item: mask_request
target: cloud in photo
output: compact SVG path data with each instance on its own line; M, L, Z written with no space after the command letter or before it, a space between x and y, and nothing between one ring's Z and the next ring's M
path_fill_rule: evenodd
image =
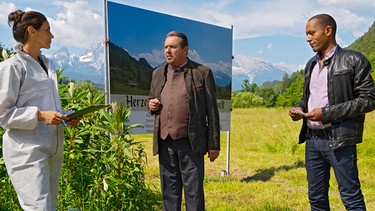
M155 68L155 67L159 66L164 63L165 63L164 51L163 50L159 50L154 49L151 53L142 53L137 56L138 61L141 58L145 58L151 66Z
M4 25L8 26L8 15L12 12L13 12L17 9L15 4L13 3L0 2L0 6L1 10L0 15L0 25Z
M267 45L267 49L270 50L272 49L272 43L270 43Z
M55 36L54 41L58 42L62 46L72 46L80 48L87 48L96 43L100 43L104 38L104 21L102 15L95 12L90 7L87 1L79 1L71 2L59 1L55 1L53 4L58 7L60 12L57 13L54 17L50 17L49 20L51 27L52 32Z

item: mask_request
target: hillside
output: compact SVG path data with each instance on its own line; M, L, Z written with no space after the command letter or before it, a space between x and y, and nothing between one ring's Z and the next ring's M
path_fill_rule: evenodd
M374 70L375 66L375 20L374 22L367 32L362 36L357 39L357 40L347 47L349 49L358 51L364 54L369 60L370 61L373 68Z
M111 42L109 46L110 52L109 50L110 66L111 70L110 74L111 82L111 94L123 94L131 92L139 92L136 94L146 95L148 94L152 75L153 67L150 66L146 59L142 58L138 60L131 56L127 51Z

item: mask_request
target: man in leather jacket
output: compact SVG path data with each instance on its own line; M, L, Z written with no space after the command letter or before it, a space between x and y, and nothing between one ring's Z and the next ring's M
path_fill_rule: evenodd
M170 32L167 36L164 45L164 52L167 63L156 69L153 73L149 96L149 101L148 106L150 113L155 115L154 128L153 151L154 155L159 154L159 163L161 184L163 203L163 210L177 211L181 210L182 188L184 191L186 210L204 211L205 209L203 186L204 174L204 155L208 153L211 163L218 157L220 148L220 123L216 97L215 85L212 71L207 67L190 60L187 56L188 50L188 41L186 36L180 32Z
M368 60L361 53L340 48L336 42L335 37L337 25L334 19L325 13L310 18L306 25L307 40L316 55L310 59L305 68L305 80L303 98L295 107L289 110L289 114L294 121L303 119L303 123L299 138L299 143L306 142L305 150L306 168L308 184L308 193L311 210L330 210L328 192L331 166L334 171L342 201L347 210L366 210L364 198L360 188L360 182L358 176L356 144L362 142L365 114L375 109L375 91L374 82L370 74L371 66Z

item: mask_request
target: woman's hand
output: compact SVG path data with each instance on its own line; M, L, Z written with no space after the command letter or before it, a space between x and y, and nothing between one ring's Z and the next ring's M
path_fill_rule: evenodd
M56 111L48 110L50 111L38 111L37 117L38 115L38 121L44 121L48 124L53 125L57 125L61 124L63 119L64 119L64 116L67 118L66 116Z
M69 119L67 116L60 113L56 111L50 110L48 111L38 111L38 121L45 121L47 124L54 125L64 124L66 126L76 127L82 118L83 117L79 117L74 119Z
M79 123L82 118L83 117L77 117L79 118L69 119L68 117L66 121L65 119L67 125L72 127L76 127Z

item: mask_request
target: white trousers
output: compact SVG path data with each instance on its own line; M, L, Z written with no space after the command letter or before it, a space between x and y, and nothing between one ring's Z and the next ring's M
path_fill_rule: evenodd
M51 155L49 150L46 149L37 145L18 143L16 141L7 139L9 140L3 141L3 155L8 174L17 194L19 202L23 210L28 211L55 211L57 207L58 189L63 160L63 143L62 139L57 145L52 144L57 148L54 149L55 153Z

